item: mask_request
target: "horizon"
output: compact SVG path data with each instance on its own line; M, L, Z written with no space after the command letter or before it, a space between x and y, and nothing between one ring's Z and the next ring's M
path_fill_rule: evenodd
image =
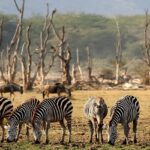
M33 6L33 1L29 0L26 0L25 7L24 17L26 18L38 15L43 16L45 16L46 12L46 3L49 3L49 6L50 12L56 8L58 13L61 14L67 14L71 13L76 14L82 14L99 15L111 17L112 16L129 16L144 15L147 6L150 5L150 1L148 0L144 0L144 2L143 4L143 0L125 0L127 1L121 0L111 0L111 3L110 0L87 0L85 4L85 1L83 0L76 0L76 2L73 0L67 1L69 0L60 0L62 1L56 0L36 0L37 4L36 2ZM0 12L7 15L8 14L17 15L18 13L13 0L1 0L0 5ZM19 3L21 2L17 0L18 4Z

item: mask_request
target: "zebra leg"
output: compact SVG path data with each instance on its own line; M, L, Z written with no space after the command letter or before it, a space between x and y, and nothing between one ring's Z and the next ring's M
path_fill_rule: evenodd
M96 142L99 142L98 131L98 126L97 122L93 122L94 134L95 132L95 138Z
M2 136L1 143L5 142L4 141L5 131L5 129L3 125L3 118L0 122L0 125L2 129Z
M101 137L101 143L103 143L103 136L102 132L103 128L102 130L103 124L100 124L98 128L98 140L99 138L99 134Z
M18 141L19 137L22 127L22 123L20 123L19 126L17 137L15 140L16 141Z
M66 131L66 126L65 128L64 120L63 120L59 122L61 123L60 124L63 130L62 138L60 142L60 143L64 143L64 139Z
M90 139L89 143L92 143L92 141L94 130L93 124L91 120L89 120L88 123L90 131Z
M28 123L26 127L26 133L27 139L29 142L29 130Z
M45 134L46 132L46 139L45 144L48 144L49 142L48 131L50 127L50 122L47 122L46 125Z
M71 143L71 138L72 132L71 134L72 129L70 128L72 128L71 123L72 121L71 116L69 116L65 117L65 118L67 122L67 125L69 133L69 139L68 143Z
M136 135L137 127L137 120L134 120L133 123L133 127L134 139L134 143L137 143Z
M128 146L128 136L130 128L129 127L128 123L127 123L125 124L124 125L124 130L125 138L123 142L121 143L123 144L127 144Z

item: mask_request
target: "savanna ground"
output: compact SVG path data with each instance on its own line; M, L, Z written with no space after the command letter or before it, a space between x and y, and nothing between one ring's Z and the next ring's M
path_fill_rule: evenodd
M17 143L12 143L10 144L5 142L1 144L0 145L0 149L5 149L10 150L14 149L17 150L28 150L51 149L93 149L91 150L100 149L105 149L103 150L112 149L121 149L125 150L130 149L150 149L150 90L142 90L138 91L138 90L133 91L113 90L102 90L98 91L76 91L72 93L72 98L71 98L74 108L73 114L72 137L72 143L70 144L67 143L68 138L67 134L66 136L64 145L59 144L62 132L58 123L54 123L51 125L51 129L49 130L49 134L50 144L46 145L44 143L45 138L45 134L43 133L41 141L41 144L37 145L32 144L33 140L33 138L32 129L31 132L30 137L30 141L27 141L25 134L25 128L23 128L23 130L19 140ZM110 110L111 106L113 106L116 100L120 97L126 95L126 94L130 94L135 96L139 99L140 105L140 116L138 126L138 130L137 134L138 140L138 142L135 146L132 142L133 135L132 128L132 123L131 125L130 136L129 136L131 141L129 145L127 146L121 145L121 141L123 140L123 131L122 126L118 125L118 130L119 136L116 143L113 147L108 145L107 142L107 135L105 129L103 133L105 142L103 145L96 143L90 144L88 143L89 139L89 134L86 120L83 113L83 107L89 95L90 96L103 96ZM13 103L16 108L19 104L20 104L25 100L32 97L36 97L42 100L42 95L39 93L33 92L29 92L22 95L21 96L18 92L16 95L15 100ZM110 118L109 113L104 121L106 124ZM9 95L5 94L6 97L9 97Z

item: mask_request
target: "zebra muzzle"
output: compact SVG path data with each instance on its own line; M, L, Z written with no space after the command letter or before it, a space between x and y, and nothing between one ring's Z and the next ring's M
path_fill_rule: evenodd
M107 143L113 146L115 146L113 145L115 144L110 141Z
M34 144L40 144L40 141L36 140L35 140Z

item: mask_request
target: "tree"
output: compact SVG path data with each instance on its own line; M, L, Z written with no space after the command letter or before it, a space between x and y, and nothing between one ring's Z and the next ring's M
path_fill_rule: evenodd
M21 63L22 72L23 86L25 90L31 90L32 88L37 75L38 70L39 72L40 67L39 63L35 65L37 66L35 67L37 68L33 69L33 60L32 58L33 54L31 54L31 50L30 47L31 43L30 34L31 24L27 27L26 32L26 41L23 43L21 53L22 54L18 55L19 59Z
M64 79L65 77L64 81L67 85L71 85L71 81L72 79L70 73L70 67L71 55L71 51L67 43L67 41L65 35L65 27L63 26L61 30L61 36L56 29L54 24L53 21L54 20L50 20L52 21L52 25L56 38L57 36L58 42L59 44L56 46L51 46L51 47L56 55L61 61L61 66L63 73Z
M22 23L24 12L25 0L22 0L22 4L20 8L16 1L17 0L14 0L14 3L19 14L18 23L17 23L15 31L13 37L10 42L10 43L7 47L6 49L7 53L7 57L4 57L2 58L7 60L7 65L5 70L3 65L0 69L2 80L6 82L14 82L17 72L18 59L17 58L17 53L19 53L20 46L22 38ZM1 53L2 56L3 55L5 53ZM1 26L1 31L2 29L2 24ZM2 31L1 32L2 34Z
M146 10L145 13L145 22L144 37L144 51L145 49L144 54L144 60L148 67L150 68L150 39L149 34L150 22L150 18L148 12L148 10ZM150 84L150 69L149 69L146 74L146 84Z
M120 64L122 59L122 55L121 42L121 37L120 30L118 22L116 18L114 18L115 24L116 22L117 33L117 37L116 52L116 71L115 75L116 79L115 80L115 84L118 84L119 80L119 76Z

